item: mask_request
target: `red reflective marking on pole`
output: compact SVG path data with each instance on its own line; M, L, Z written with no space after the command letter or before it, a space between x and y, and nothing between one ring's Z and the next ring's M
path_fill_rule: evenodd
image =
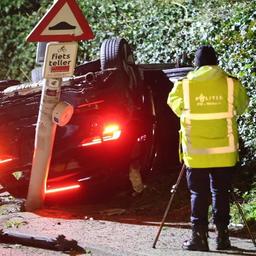
M51 96L56 96L57 94L57 90L55 90L47 89L46 91L46 95Z

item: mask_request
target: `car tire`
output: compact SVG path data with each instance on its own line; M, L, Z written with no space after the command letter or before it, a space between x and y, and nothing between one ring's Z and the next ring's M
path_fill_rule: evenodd
M135 66L135 62L132 50L130 46L126 40L125 39L116 37L117 38L113 38L104 40L101 46L100 52L100 56L101 70L103 71L107 69L115 68L120 69L120 70L125 72L129 78L129 87L132 88L136 87L138 80L138 78Z

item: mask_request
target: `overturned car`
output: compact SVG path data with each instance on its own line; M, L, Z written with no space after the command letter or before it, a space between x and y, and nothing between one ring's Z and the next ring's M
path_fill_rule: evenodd
M192 68L176 68L168 64L160 64L136 65L129 45L124 39L118 38L104 40L101 46L100 53L100 59L82 64L76 67L74 77L64 80L61 89L61 100L74 105L74 113L69 123L62 127L58 127L55 140L47 184L46 195L65 191L72 192L85 189L101 184L115 184L121 180L128 181L128 175L130 168L137 168L145 178L153 169L174 168L178 165L178 121L166 104L167 96L173 85L173 81L184 76ZM5 190L16 196L26 197L30 177L34 147L35 132L41 95L42 81L34 83L21 83L15 80L0 81L0 183Z

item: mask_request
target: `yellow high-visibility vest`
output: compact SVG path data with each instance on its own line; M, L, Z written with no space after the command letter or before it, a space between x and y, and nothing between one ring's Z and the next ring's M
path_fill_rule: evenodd
M223 167L234 166L239 159L238 150L239 146L238 141L237 116L241 115L245 110L248 105L248 97L244 88L237 79L229 77L219 66L203 66L197 70L190 72L184 80L176 82L172 90L169 95L167 103L180 119L180 141L182 148L181 158L183 159L186 166L193 168Z

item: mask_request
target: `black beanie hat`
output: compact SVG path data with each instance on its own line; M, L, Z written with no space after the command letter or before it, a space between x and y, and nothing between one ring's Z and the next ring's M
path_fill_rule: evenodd
M200 47L199 47L196 52L195 57L195 64L198 68L199 67L207 65L217 65L218 63L217 57L215 51L213 47L209 45L204 45Z

